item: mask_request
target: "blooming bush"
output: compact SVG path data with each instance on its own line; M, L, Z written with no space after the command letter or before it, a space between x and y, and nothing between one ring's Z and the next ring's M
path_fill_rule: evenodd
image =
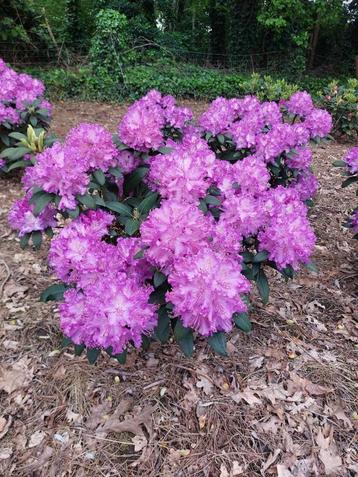
M339 167L345 167L345 172L346 178L342 184L342 187L346 187L353 184L358 184L358 147L353 147L346 153L342 161L336 161L334 164ZM352 212L344 225L353 230L354 238L358 239L358 205ZM358 196L358 188L356 193Z
M39 246L42 231L56 230L50 246L49 265L61 283L50 286L42 295L42 300L60 299L61 329L80 354L86 346L89 360L94 361L102 348L123 363L128 347L146 345L153 338L165 343L172 334L185 354L192 355L195 337L203 336L217 353L226 354L225 334L235 325L246 332L252 329L248 314L254 282L264 303L269 300L268 267L290 279L302 265L309 266L315 238L308 219L308 204L317 189L317 182L310 168L312 158L309 143L330 133L331 118L325 111L315 109L308 93L297 93L279 105L274 102L261 102L254 96L236 99L217 98L195 124L190 110L177 106L173 97L152 91L129 107L118 128L119 134L113 136L98 124L82 124L70 131L63 144L58 142L37 155L35 167L27 169L23 178L26 197L15 204L9 218L13 228L18 230L24 246L31 236L34 246Z
M51 114L51 106L49 102L44 99L45 88L42 82L26 74L16 72L6 65L0 57L0 154L0 170L7 172L17 168L31 166L31 153L42 151L31 141L31 137L27 138L25 134L29 125L33 127L32 131L37 139L42 133L40 139L40 146L43 145L45 131L48 127Z

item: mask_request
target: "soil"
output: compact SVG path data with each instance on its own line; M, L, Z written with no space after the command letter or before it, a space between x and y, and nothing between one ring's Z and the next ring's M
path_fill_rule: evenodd
M40 251L20 249L18 240L7 224L7 214L12 202L22 195L20 184L16 178L0 179L0 304L0 475L22 477L90 477L94 476L191 477L277 476L282 477L341 476L352 477L358 473L356 438L358 418L357 395L357 365L358 271L357 244L342 224L347 213L355 204L354 188L341 189L341 170L331 166L333 161L341 158L349 146L334 143L314 150L314 169L322 185L310 216L318 238L314 258L319 272L305 270L288 283L273 275L270 302L265 307L258 301L252 312L253 330L249 335L233 330L228 344L229 356L224 358L212 353L204 342L198 342L193 359L184 358L174 343L161 346L154 342L148 351L132 351L124 366L104 355L92 366L84 356L76 357L71 348L62 348L56 305L39 303L39 293L55 280L47 268L46 246ZM62 102L55 105L53 129L60 136L79 122L90 121L100 122L114 131L126 106L95 103ZM197 113L204 109L205 103L191 103Z

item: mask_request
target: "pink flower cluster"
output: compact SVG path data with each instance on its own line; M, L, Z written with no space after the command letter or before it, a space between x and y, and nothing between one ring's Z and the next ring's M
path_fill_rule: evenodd
M27 188L37 186L47 192L59 195L61 199L59 209L74 209L76 205L76 196L85 194L90 180L90 174L93 170L100 169L105 173L110 167L118 164L117 158L118 152L113 143L111 134L101 125L84 123L71 130L66 137L64 144L56 143L37 156L37 162L35 166L27 169L23 178L23 182Z
M355 174L358 173L358 147L353 147L346 153L344 157L344 161L347 165L348 169L351 174Z
M141 249L141 241L136 238L122 238L114 245L103 241L102 237L108 233L107 229L114 219L112 215L99 210L83 214L62 230L52 242L49 257L49 261L57 276L72 287L64 294L64 302L60 307L62 331L77 344L85 343L89 347L113 348L113 354L121 353L130 341L138 348L142 343L142 334L149 334L157 324L156 307L148 303L150 293L154 290L145 284L145 279L151 276L151 267L145 259L135 260L134 256Z
M25 173L24 182L27 188L36 187L60 196L59 209L73 209L76 204L76 196L88 193L92 173L100 168L109 181L124 186L126 206L125 216L98 210L85 212L62 229L52 242L48 260L58 278L70 287L60 308L62 329L75 343L95 347L112 348L118 354L130 343L139 346L143 335L151 333L157 322L157 305L149 304L151 293L158 291L155 276L164 277L163 300L183 324L204 336L230 331L233 325L233 314L247 311L244 295L250 292L247 255L268 257L268 263L284 273L308 263L315 244L315 237L309 222L306 202L317 190L318 184L310 169L312 158L308 140L330 133L330 117L323 111L315 109L307 93L295 94L283 108L273 102L261 103L256 97L250 96L240 99L217 98L199 120L198 125L190 124L192 114L187 109L176 106L174 98L152 91L131 106L119 126L120 141L129 148L117 150L109 133L100 126L84 124L72 130L63 144L56 144L38 156L36 165ZM151 210L142 213L140 207L147 190L159 192L159 200ZM149 172L136 189L125 187L131 179L130 172ZM135 237L126 237L127 224L133 221L140 227ZM107 174L111 166L119 167L124 175L119 179ZM298 116L292 125L287 110ZM166 133L171 129L177 132L175 139ZM107 200L100 188L95 194ZM128 217L128 203L132 208L132 215Z
M4 61L0 57L0 82L1 86L0 91L0 124L6 122L16 125L21 122L20 115L21 111L25 110L28 105L36 100L40 100L39 106L48 111L48 117L51 113L51 105L43 99L45 88L41 81L26 74L22 73L18 73L6 65Z
M21 237L28 233L35 231L42 231L50 227L55 227L57 224L55 217L55 211L53 207L47 206L45 208L39 215L35 216L33 212L34 206L29 201L31 194L26 194L23 198L15 202L10 210L8 219L10 225L13 229L18 231L20 237Z
M157 91L153 90L129 107L119 126L119 134L124 144L133 149L140 151L144 151L156 150L164 145L164 127L170 127L181 129L192 119L192 112L187 108L176 107L175 100L172 96L163 96Z

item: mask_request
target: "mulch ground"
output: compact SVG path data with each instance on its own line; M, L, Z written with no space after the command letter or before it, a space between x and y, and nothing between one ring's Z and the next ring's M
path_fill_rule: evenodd
M357 364L358 272L357 245L341 224L355 200L353 188L341 189L340 170L332 167L332 162L342 157L349 145L333 144L315 149L314 167L322 186L310 216L318 237L314 258L319 272L304 271L287 284L279 276L272 276L272 291L269 304L264 307L258 303L252 313L253 331L248 335L234 330L230 337L228 358L215 356L202 341L198 344L193 359L185 359L173 342L161 347L155 342L147 352L131 351L127 364L123 366L103 355L95 365L89 365L84 357L76 357L70 348L62 349L56 305L39 303L39 293L53 281L46 264L46 247L39 252L30 249L23 251L7 224L7 214L12 202L22 194L17 180L0 178L0 318L0 475L22 477L112 477L193 477L276 476L280 477L355 476L358 472L356 440L358 419L357 394ZM53 129L61 136L79 121L98 121L115 130L125 107L92 103L60 103L55 106ZM194 103L195 112L203 111L204 103Z

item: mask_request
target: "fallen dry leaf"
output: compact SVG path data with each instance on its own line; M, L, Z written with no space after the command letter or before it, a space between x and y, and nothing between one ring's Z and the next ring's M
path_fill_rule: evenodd
M153 434L152 433L152 428L151 417L155 407L147 407L142 411L138 414L130 418L130 417L122 421L120 421L115 413L107 419L104 425L98 427L97 431L101 432L119 432L117 433L125 432L129 432L136 435L143 435L142 425L147 429L149 435Z
M337 473L342 466L342 460L339 454L338 455L338 450L333 438L333 427L329 426L324 431L320 428L316 436L316 442L319 448L319 457L324 466L325 470L327 476L334 475Z
M285 465L279 464L278 464L276 468L277 470L277 477L294 477L294 476Z
M22 358L11 367L4 365L0 365L0 390L2 390L9 394L10 394L16 390L24 387L28 385L31 381L33 377L33 368L30 368L29 365L31 360L27 357Z
M233 393L230 395L233 400L237 403L239 403L243 400L249 404L251 406L257 405L261 405L263 403L262 402L259 398L255 396L255 391L253 391L248 388L245 389L245 390L241 392L237 392Z
M0 439L2 439L7 433L11 425L12 421L12 417L10 415L7 420L3 417L0 417Z
M43 440L45 436L45 432L39 430L30 436L28 447L31 448L38 446Z
M0 448L0 460L5 460L11 457L11 456L13 452L11 448Z

